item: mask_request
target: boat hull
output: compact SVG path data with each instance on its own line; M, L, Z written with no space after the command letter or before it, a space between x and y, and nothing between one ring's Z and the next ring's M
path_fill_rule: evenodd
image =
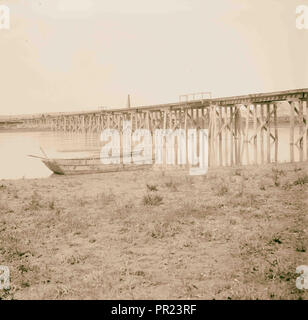
M104 173L109 172L130 171L150 169L154 165L150 164L105 164L101 163L99 159L43 159L42 162L54 173L60 175L76 175L83 174Z

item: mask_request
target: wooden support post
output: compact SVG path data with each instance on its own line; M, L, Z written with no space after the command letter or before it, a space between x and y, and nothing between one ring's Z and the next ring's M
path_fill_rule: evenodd
M201 118L202 116L201 125L204 130L206 127L206 123L205 119L206 111L204 107L201 109Z
M302 163L303 159L303 138L304 132L303 127L304 123L303 110L303 102L301 101L299 101L299 133L300 137L299 144L299 154L300 160Z
M156 112L151 111L153 112L150 113L151 125L152 141L152 155L154 162L156 161L155 154L155 137L156 121Z
M225 125L224 134L225 151L225 166L228 166L228 161L229 157L228 152L228 107L224 107L224 120L226 127Z
M254 137L253 141L254 143L254 164L258 164L258 155L257 150L258 152L257 145L257 109L257 105L254 104L253 107L253 113L254 117L253 119Z
M212 136L211 138L212 132L212 111L211 106L207 109L208 123L208 165L211 166L211 158Z
M217 128L217 114L216 110L217 106L215 104L212 108L212 144L211 148L212 160L212 166L217 166Z
M304 141L304 147L306 151L306 161L308 161L308 100L306 100L305 103L305 124Z
M199 160L200 158L200 128L199 113L199 109L195 109L195 119L194 121L196 129L197 143L197 156Z
M108 112L107 114L107 129L111 129L111 126L110 121L111 119L110 120L111 117L111 116Z
M233 106L230 106L230 165L233 166L234 162L233 156L234 148L234 141L233 137L234 133L233 126L234 128L234 119Z
M165 134L166 134L167 124L167 112L166 109L163 113L163 127L164 131L163 144L163 167L166 168L167 153L166 144L166 139L167 141Z
M240 129L241 131L240 125L241 127L240 118L240 107L237 105L235 105L234 108L234 138L235 144L234 142L235 152L235 164L238 165L241 163L240 155L242 154L240 152L241 148L241 134Z
M290 136L289 140L290 146L290 162L294 162L294 114L295 112L294 107L294 103L293 100L290 104Z
M242 147L242 117L241 106L238 106L237 111L237 123L238 135L237 133L238 139L238 164L241 165L242 163L241 157Z
M123 117L119 114L118 116L117 114L117 124L118 130L120 134L120 163L123 164L123 122L121 118Z
M174 119L173 130L180 129L180 114L176 109L174 112ZM175 156L175 165L179 165L178 150L179 148L178 137L175 137L175 144L174 148Z
M185 140L186 148L185 146L186 156L186 168L189 168L188 157L188 110L186 107L184 111L185 116L184 123L185 136Z
M222 145L222 129L223 125L222 116L222 107L220 106L218 106L219 110L219 165L222 166L223 166L223 162Z
M278 161L278 131L277 114L277 105L275 102L274 107L274 119L275 135L275 163L279 162Z
M247 110L246 115L246 123L245 132L246 154L246 164L250 165L249 148L249 127L250 111L250 104L246 106Z
M238 107L236 104L234 107L234 145L235 161L235 165L237 165L239 164L238 145L238 111Z
M260 116L262 127L261 125L260 134L260 140L261 156L261 163L264 164L264 123L264 107L262 103L260 105Z
M270 163L271 161L271 112L270 114L271 108L271 104L267 104L267 163Z

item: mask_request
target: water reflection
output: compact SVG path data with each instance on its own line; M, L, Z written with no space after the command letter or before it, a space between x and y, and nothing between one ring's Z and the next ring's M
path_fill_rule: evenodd
M51 176L51 171L38 159L28 157L29 154L38 155L42 155L40 145L44 149L49 157L54 158L76 158L90 156L98 156L100 148L100 143L99 134L92 134L52 132L45 131L43 132L0 132L0 179L40 178ZM289 149L289 128L279 128L278 133L279 138L278 159L279 162L285 162L290 160ZM249 156L251 163L254 158L254 150L252 142L249 146ZM258 162L261 163L260 138L258 135ZM274 161L274 144L272 141L271 146L271 161ZM266 162L266 137L264 134L264 157ZM295 160L299 161L299 152L295 146ZM243 157L243 163L247 162L246 152ZM223 140L223 151L225 142ZM252 132L248 135L251 136Z

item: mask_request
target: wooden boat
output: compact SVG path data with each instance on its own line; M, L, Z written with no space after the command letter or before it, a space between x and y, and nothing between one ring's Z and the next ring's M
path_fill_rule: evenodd
M129 171L149 169L154 165L150 164L137 163L125 164L103 164L100 158L89 158L67 159L52 159L34 156L30 157L40 158L42 161L53 173L61 175L76 175L80 174L103 173L108 172Z

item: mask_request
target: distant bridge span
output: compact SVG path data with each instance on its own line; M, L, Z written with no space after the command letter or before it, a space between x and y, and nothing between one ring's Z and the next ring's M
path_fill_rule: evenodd
M286 117L286 123L289 128L290 162L308 160L308 89L298 89L285 91L208 99L202 99L165 104L124 108L120 108L64 113L50 113L0 118L0 122L21 123L16 126L28 128L48 129L58 131L69 132L98 133L107 128L114 128L122 132L122 125L124 120L130 120L133 128L148 129L153 133L155 129L184 129L186 133L189 128L208 129L209 147L209 165L214 166L221 166L246 163L255 163L275 162L279 161L278 152L278 131L279 102L289 102L289 113ZM253 148L253 160L248 152Z
M110 127L118 127L119 122L123 119L129 119L137 121L147 118L149 123L160 120L162 128L164 121L164 114L169 118L176 118L184 114L186 109L190 113L196 113L197 118L204 116L205 111L209 109L210 106L236 108L241 105L274 104L281 101L308 101L308 89L298 89L285 91L266 93L253 94L238 96L208 99L204 99L155 105L126 108L119 108L73 112L65 112L24 115L7 117L1 120L0 115L0 123L3 122L22 122L19 126L27 128L46 128L57 131L74 132L99 132L105 128Z

